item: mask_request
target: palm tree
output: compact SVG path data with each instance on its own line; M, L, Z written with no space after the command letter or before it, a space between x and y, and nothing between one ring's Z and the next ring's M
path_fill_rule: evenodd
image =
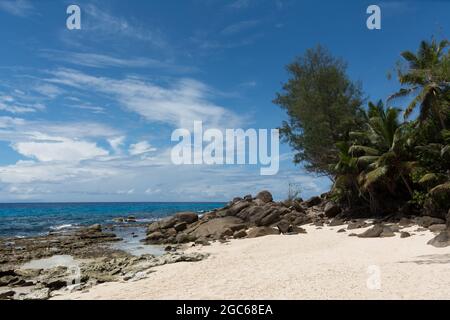
M449 40L443 40L438 44L434 38L430 43L422 40L417 55L410 51L401 52L401 56L408 62L408 70L405 72L399 68L398 73L400 83L405 87L398 92L389 97L387 101L400 97L415 95L413 99L404 112L405 119L409 117L416 107L420 105L419 117L420 123L427 119L433 114L440 123L443 130L446 126L442 112L449 108L448 98L449 92L449 64L450 54L446 49L449 45Z
M370 191L375 184L383 181L384 185L393 193L397 182L400 177L412 197L413 191L409 183L407 178L415 162L406 160L405 151L408 142L407 135L407 128L399 123L398 118L400 111L399 109L389 107L385 109L381 101L376 105L370 102L367 114L368 119L366 131L352 133L352 136L362 141L362 144L354 144L348 151L357 158L357 162L361 170L359 181L364 190Z
M331 171L334 172L335 176L333 187L332 189L334 193L339 195L347 200L349 207L351 206L352 202L352 196L357 192L359 196L363 196L358 184L357 178L360 171L357 165L357 159L351 155L349 151L351 147L349 143L344 141L342 142L338 142L336 145L338 152L338 162L334 165L331 166Z

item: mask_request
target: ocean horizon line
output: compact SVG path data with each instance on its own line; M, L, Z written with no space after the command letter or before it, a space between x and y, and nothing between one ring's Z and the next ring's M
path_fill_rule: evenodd
M135 203L142 204L207 204L226 203L229 201L55 201L57 202L45 201L39 202L38 200L33 202L0 202L0 205L16 204L129 204L137 204Z

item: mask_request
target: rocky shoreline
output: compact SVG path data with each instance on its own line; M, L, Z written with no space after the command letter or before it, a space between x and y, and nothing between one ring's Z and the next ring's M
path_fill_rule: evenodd
M436 247L450 246L450 211L446 221L440 218L429 216L410 216L405 213L370 219L366 217L356 218L328 199L326 194L303 201L301 200L274 202L270 192L263 191L254 196L248 195L242 198L236 198L224 207L201 215L193 212L182 212L144 226L148 229L143 243L147 245L164 245L166 253L160 256L147 254L135 256L111 245L122 240L113 232L115 227L95 225L69 232L55 232L45 236L25 238L8 238L0 239L0 299L47 299L67 292L87 290L96 284L115 281L136 281L147 277L155 266L185 261L199 261L206 258L208 254L194 253L186 253L184 249L197 245L207 246L212 242L227 242L232 239L254 238L269 235L292 235L308 233L303 226L310 225L317 229L328 227L338 227L337 232L361 238L393 237L398 235L403 239L414 235L410 227L415 227L417 232L429 230L436 236L427 243ZM27 263L56 257L69 258L69 263L60 263L48 268L30 268ZM122 222L131 222L124 218Z
M313 197L305 201L301 200L274 202L272 196L269 191L262 191L254 197L247 195L242 198L236 198L223 208L215 210L200 216L192 212L182 212L149 225L145 242L149 244L179 244L193 242L197 244L207 245L210 241L225 241L232 238L253 238L268 235L279 234L292 235L306 232L302 226L312 224L319 228L325 226L344 226L337 232L345 232L371 226L372 228L360 234L352 232L348 235L362 238L391 237L398 233L404 238L412 235L401 230L407 227L417 225L419 231L428 229L433 232L439 234L429 243L437 247L444 247L450 245L450 210L446 220L430 216L415 216L402 213L376 218L354 218L354 213L346 212L337 204L327 198L327 194L317 197Z
M161 256L148 255L134 256L122 250L116 249L111 245L122 240L113 233L104 230L114 228L95 225L73 231L52 233L45 236L22 238L8 238L0 239L0 299L29 300L40 300L47 299L65 292L84 291L97 284L114 281L134 281L144 278L152 272L151 268L157 266L184 261L198 261L204 259L207 255L197 254L186 254L175 249ZM28 264L43 262L48 260L47 265L53 258L57 259L47 267L29 267Z

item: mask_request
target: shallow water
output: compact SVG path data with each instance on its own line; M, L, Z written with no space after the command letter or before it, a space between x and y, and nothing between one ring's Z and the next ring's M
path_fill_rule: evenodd
M70 267L79 265L79 261L74 259L71 255L54 255L54 256L47 258L42 259L32 260L24 264L21 268L24 269L49 269L61 266Z
M119 237L124 240L117 242L111 246L116 249L122 250L132 255L137 256L148 254L157 256L165 253L163 246L153 245L145 245L140 241L145 238L146 234L146 227L116 227L113 232Z

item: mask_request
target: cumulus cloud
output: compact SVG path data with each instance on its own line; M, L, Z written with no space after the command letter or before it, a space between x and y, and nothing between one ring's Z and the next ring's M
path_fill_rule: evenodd
M98 147L96 143L84 141L78 141L66 138L56 137L48 137L41 139L44 141L19 142L12 145L17 152L27 157L34 158L40 161L48 162L49 161L55 161L78 162L82 160L95 158L109 155L108 151Z
M115 137L108 139L108 141L111 147L114 151L116 153L121 153L121 147L124 143L125 139L125 136L117 136L119 137Z

